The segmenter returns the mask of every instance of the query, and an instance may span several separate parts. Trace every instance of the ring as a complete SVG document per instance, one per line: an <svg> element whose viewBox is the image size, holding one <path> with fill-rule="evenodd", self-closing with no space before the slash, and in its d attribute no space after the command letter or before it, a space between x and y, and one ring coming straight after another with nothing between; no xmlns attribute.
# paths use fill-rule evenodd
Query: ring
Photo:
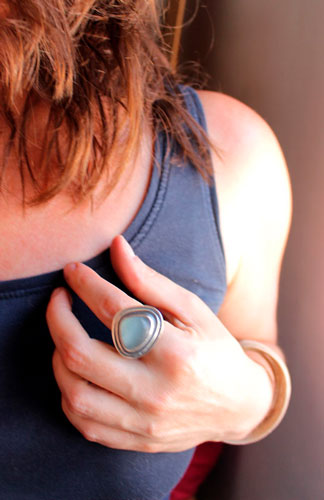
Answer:
<svg viewBox="0 0 324 500"><path fill-rule="evenodd" d="M149 306L141 306L137 307L127 308L116 313L113 319L112 326L112 337L115 348L122 356L133 358L138 358L148 353L152 348L162 331L163 327L163 318L161 312L156 308Z"/></svg>

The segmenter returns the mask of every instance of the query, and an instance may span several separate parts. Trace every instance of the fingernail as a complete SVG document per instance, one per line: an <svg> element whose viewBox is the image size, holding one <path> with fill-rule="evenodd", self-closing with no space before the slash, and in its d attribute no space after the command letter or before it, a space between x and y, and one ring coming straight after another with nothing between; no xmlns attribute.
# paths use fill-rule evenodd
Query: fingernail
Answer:
<svg viewBox="0 0 324 500"><path fill-rule="evenodd" d="M53 298L57 296L61 293L62 293L63 289L62 287L58 287L60 288L56 288L52 293L51 298Z"/></svg>
<svg viewBox="0 0 324 500"><path fill-rule="evenodd" d="M68 272L72 272L76 270L77 264L73 262L68 264L67 264L64 269L64 270Z"/></svg>
<svg viewBox="0 0 324 500"><path fill-rule="evenodd" d="M62 293L65 293L66 296L71 306L72 306L72 298L70 294L68 292L64 287L59 287L54 290L51 296L51 298L55 298L56 297Z"/></svg>
<svg viewBox="0 0 324 500"><path fill-rule="evenodd" d="M76 263L72 262L72 263L67 264L64 268L63 272L65 280L68 282L69 282L73 275L73 273L76 269L77 266Z"/></svg>

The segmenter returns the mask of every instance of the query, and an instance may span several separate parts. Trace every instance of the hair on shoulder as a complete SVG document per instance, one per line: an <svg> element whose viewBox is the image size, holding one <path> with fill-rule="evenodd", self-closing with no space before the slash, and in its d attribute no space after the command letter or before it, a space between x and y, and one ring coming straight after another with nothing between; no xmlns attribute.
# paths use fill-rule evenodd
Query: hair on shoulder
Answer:
<svg viewBox="0 0 324 500"><path fill-rule="evenodd" d="M26 178L32 183L34 194L27 204L42 204L66 188L76 202L84 199L91 194L101 179L105 180L106 194L116 185L128 158L137 151L144 123L149 123L155 131L164 129L168 136L179 144L181 154L189 158L206 179L211 173L208 138L186 110L176 76L172 70L164 50L159 25L160 13L158 7L162 2L155 0L10 0L5 15L0 16L0 89L2 100L1 110L9 127L8 139L3 155L0 183L12 150L16 150L23 194ZM31 133L36 134L39 153L37 162L33 161ZM35 109L43 106L46 112L40 125L35 122ZM120 160L113 170L110 160L117 150Z"/></svg>

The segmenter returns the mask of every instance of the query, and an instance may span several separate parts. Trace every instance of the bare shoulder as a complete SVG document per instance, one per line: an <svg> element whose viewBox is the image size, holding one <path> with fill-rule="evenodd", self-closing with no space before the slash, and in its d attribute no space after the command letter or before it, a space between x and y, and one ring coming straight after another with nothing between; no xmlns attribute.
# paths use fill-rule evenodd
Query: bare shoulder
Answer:
<svg viewBox="0 0 324 500"><path fill-rule="evenodd" d="M291 193L288 172L284 157L276 137L267 123L252 109L233 98L220 93L201 91L199 95L205 112L209 137L219 154L213 153L213 161L220 211L221 229L227 265L228 292L220 314L226 318L229 314L233 316L233 307L237 315L242 312L240 302L244 296L249 308L258 307L261 313L260 319L254 318L255 322L261 320L261 316L271 309L272 322L274 321L280 265L288 234L291 216ZM238 327L237 336L244 336L244 331L240 332Z"/></svg>
<svg viewBox="0 0 324 500"><path fill-rule="evenodd" d="M256 195L256 188L268 187L267 192L272 188L267 184L271 180L277 186L276 191L281 187L284 189L282 201L286 200L290 206L290 193L288 172L283 154L275 134L263 118L248 106L232 97L217 92L199 91L199 95L204 108L209 136L219 155L213 154L213 160L216 177L220 176L222 181L225 175L229 183L233 183L239 187L248 187L252 181L253 189ZM256 182L262 183L257 186Z"/></svg>

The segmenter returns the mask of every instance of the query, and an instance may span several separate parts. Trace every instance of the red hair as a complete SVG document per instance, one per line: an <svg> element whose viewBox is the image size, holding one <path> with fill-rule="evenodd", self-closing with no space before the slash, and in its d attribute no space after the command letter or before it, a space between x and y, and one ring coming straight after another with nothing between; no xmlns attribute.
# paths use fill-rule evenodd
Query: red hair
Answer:
<svg viewBox="0 0 324 500"><path fill-rule="evenodd" d="M17 153L23 193L27 176L32 183L34 194L29 204L43 203L64 189L68 190L77 202L91 194L100 180L105 179L105 192L109 193L119 179L125 163L137 150L144 123L149 123L156 132L162 127L179 145L183 155L187 156L206 177L211 169L208 151L208 141L202 130L193 120L184 107L175 76L163 51L156 6L154 0L10 0L7 14L0 19L0 91L2 95L2 110L11 131L3 154L2 175L5 170L10 152L14 149ZM46 123L38 126L36 131L39 143L39 161L33 163L29 137L31 127L35 127L33 113L38 105L46 105ZM110 160L116 150L120 161L113 171ZM17 103L20 99L24 103L17 113Z"/></svg>

